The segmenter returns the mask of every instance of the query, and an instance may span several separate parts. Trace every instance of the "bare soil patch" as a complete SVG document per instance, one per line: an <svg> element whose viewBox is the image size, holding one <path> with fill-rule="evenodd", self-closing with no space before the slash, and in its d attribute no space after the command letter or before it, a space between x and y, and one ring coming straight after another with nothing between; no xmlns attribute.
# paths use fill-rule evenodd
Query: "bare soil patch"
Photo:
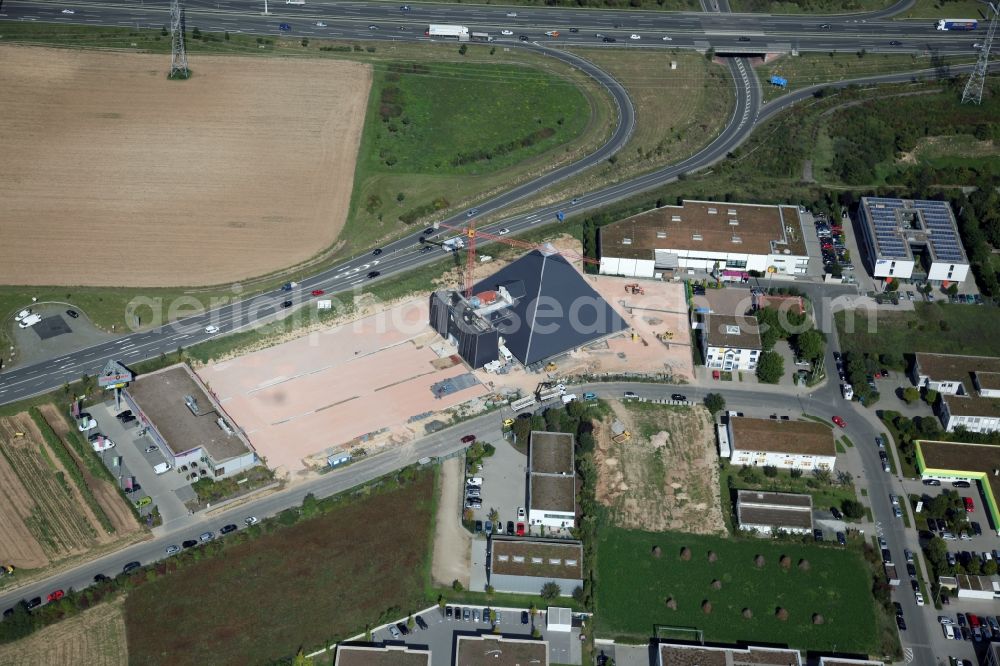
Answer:
<svg viewBox="0 0 1000 666"><path fill-rule="evenodd" d="M118 536L125 535L139 530L140 526L125 500L114 486L107 481L93 476L85 465L80 463L79 467L85 481L97 501L113 525ZM38 407L46 421L59 437L65 440L69 431L69 425L66 420L55 406L51 404L47 404ZM79 461L74 450L69 448L70 453Z"/></svg>
<svg viewBox="0 0 1000 666"><path fill-rule="evenodd" d="M335 242L346 218L371 78L369 66L348 61L199 56L192 63L194 77L181 83L165 79L169 56L2 46L0 56L5 65L0 72L0 109L7 120L0 128L4 156L0 168L0 283L40 285L180 286L214 284L253 277L303 262Z"/></svg>
<svg viewBox="0 0 1000 666"><path fill-rule="evenodd" d="M78 615L45 628L24 639L0 647L0 663L10 666L76 666L85 664L89 666L127 666L128 658L124 620L122 612L122 600L120 599L88 610Z"/></svg>
<svg viewBox="0 0 1000 666"><path fill-rule="evenodd" d="M463 463L461 458L452 458L442 463L438 493L437 514L435 524L434 547L432 563L432 576L434 584L449 585L456 579L460 581L468 588L470 577L470 558L471 536L461 523L461 517L457 509L462 498L464 482Z"/></svg>
<svg viewBox="0 0 1000 666"><path fill-rule="evenodd" d="M691 533L725 535L726 531L718 496L719 476L712 421L708 412L701 407L678 408L649 404L610 402L616 417L633 436L619 445L611 440L611 419L596 425L595 463L599 471L596 493L597 500L610 508L614 516L613 523L623 528L653 531L677 530Z"/></svg>

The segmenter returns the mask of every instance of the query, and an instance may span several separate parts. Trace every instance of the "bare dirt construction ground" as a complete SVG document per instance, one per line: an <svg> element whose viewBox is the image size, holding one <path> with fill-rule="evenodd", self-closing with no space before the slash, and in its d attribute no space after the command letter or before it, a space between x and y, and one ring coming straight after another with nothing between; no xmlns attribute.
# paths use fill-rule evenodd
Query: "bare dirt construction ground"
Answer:
<svg viewBox="0 0 1000 666"><path fill-rule="evenodd" d="M134 514L116 488L104 479L97 478L92 475L85 465L79 465L82 474L85 482L114 527L118 537L138 531L140 526L136 519ZM49 404L38 407L45 420L61 439L65 439L69 431L69 425L54 405Z"/></svg>
<svg viewBox="0 0 1000 666"><path fill-rule="evenodd" d="M26 638L0 647L0 663L11 666L127 666L128 656L121 599L114 602L102 604L76 616L40 630Z"/></svg>
<svg viewBox="0 0 1000 666"><path fill-rule="evenodd" d="M470 576L470 556L471 536L461 523L461 518L457 510L458 504L461 500L464 482L462 458L450 458L442 464L440 478L437 491L439 495L436 515L432 569L433 583L441 585L449 585L456 579L460 581L468 588Z"/></svg>
<svg viewBox="0 0 1000 666"><path fill-rule="evenodd" d="M193 77L185 82L167 80L168 56L5 46L0 47L0 113L9 120L0 126L0 236L0 283L42 285L180 286L218 284L259 275L302 262L335 243L346 217L371 78L369 66L345 61L201 56L191 59ZM124 263L112 268L104 261L109 246Z"/></svg>
<svg viewBox="0 0 1000 666"><path fill-rule="evenodd" d="M600 424L596 432L595 463L599 471L596 493L597 500L609 507L614 515L613 523L621 527L654 531L676 530L697 534L726 534L719 498L719 474L712 422L708 412L703 407L683 408L645 403L625 403L610 401L616 417L632 433L632 438L621 444L612 442L610 420Z"/></svg>

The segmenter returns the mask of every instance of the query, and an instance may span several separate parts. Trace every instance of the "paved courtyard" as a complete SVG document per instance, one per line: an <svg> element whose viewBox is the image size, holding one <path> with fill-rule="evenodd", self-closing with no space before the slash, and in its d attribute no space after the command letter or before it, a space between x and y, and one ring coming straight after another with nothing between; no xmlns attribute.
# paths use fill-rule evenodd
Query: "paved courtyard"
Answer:
<svg viewBox="0 0 1000 666"><path fill-rule="evenodd" d="M401 304L385 312L317 332L286 343L202 368L197 372L235 422L239 424L270 468L292 473L325 463L326 454L361 446L370 449L390 441L405 442L424 432L415 422L488 393L481 383L436 397L432 385L467 374L467 367L451 358L441 358L431 347L441 342L428 326L428 304L423 298Z"/></svg>

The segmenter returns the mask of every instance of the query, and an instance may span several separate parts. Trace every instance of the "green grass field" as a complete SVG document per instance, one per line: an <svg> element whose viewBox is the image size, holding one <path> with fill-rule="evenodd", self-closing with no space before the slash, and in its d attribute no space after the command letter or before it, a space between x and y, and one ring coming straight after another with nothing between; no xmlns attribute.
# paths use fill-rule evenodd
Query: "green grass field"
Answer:
<svg viewBox="0 0 1000 666"><path fill-rule="evenodd" d="M695 627L704 631L705 641L787 644L798 649L867 653L876 648L874 604L867 570L859 554L842 548L751 540L734 540L674 533L650 533L603 527L598 540L595 615L597 630L604 635L645 639L652 635L655 625ZM684 547L691 549L691 559L683 562L679 554ZM765 558L765 567L758 569L753 561L758 554ZM776 612L779 607L788 611L788 620L777 619ZM791 566L784 570L778 562L787 554ZM665 602L672 596L677 602L677 610L669 609ZM824 624L813 624L813 614L822 614ZM713 563L708 562L708 551L714 551L719 559ZM711 613L702 612L702 603L711 602ZM809 561L808 571L798 568L802 559ZM663 553L658 559L651 551L658 545ZM742 616L746 607L753 611L750 620ZM719 591L712 588L714 579L722 582Z"/></svg>
<svg viewBox="0 0 1000 666"><path fill-rule="evenodd" d="M976 0L916 0L914 7L906 13L900 15L899 18L911 18L915 19L924 18L982 18L984 5Z"/></svg>
<svg viewBox="0 0 1000 666"><path fill-rule="evenodd" d="M892 4L891 0L731 0L730 5L733 12L748 13L791 14L800 14L804 13L817 14L832 13L836 14L847 13L869 12L887 7Z"/></svg>
<svg viewBox="0 0 1000 666"><path fill-rule="evenodd" d="M308 649L361 632L381 619L402 616L423 606L432 518L434 474L424 471L404 487L374 493L288 527L273 526L261 537L224 547L220 553L139 585L127 597L125 608L130 663L147 664L233 664L266 663L293 656L301 646ZM195 552L185 551L184 557L197 556Z"/></svg>
<svg viewBox="0 0 1000 666"><path fill-rule="evenodd" d="M976 355L996 355L996 344L993 338L982 333L1000 329L1000 308L944 303L917 303L915 312L881 313L871 322L863 311L843 312L835 314L838 332L844 352L891 354L923 352Z"/></svg>

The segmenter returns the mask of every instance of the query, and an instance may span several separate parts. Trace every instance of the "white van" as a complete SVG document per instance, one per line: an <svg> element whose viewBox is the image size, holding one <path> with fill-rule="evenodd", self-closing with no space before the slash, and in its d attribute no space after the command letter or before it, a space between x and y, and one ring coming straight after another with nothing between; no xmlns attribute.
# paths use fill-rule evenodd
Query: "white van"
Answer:
<svg viewBox="0 0 1000 666"><path fill-rule="evenodd" d="M164 462L154 466L153 471L158 475L164 474L173 467L168 463Z"/></svg>

